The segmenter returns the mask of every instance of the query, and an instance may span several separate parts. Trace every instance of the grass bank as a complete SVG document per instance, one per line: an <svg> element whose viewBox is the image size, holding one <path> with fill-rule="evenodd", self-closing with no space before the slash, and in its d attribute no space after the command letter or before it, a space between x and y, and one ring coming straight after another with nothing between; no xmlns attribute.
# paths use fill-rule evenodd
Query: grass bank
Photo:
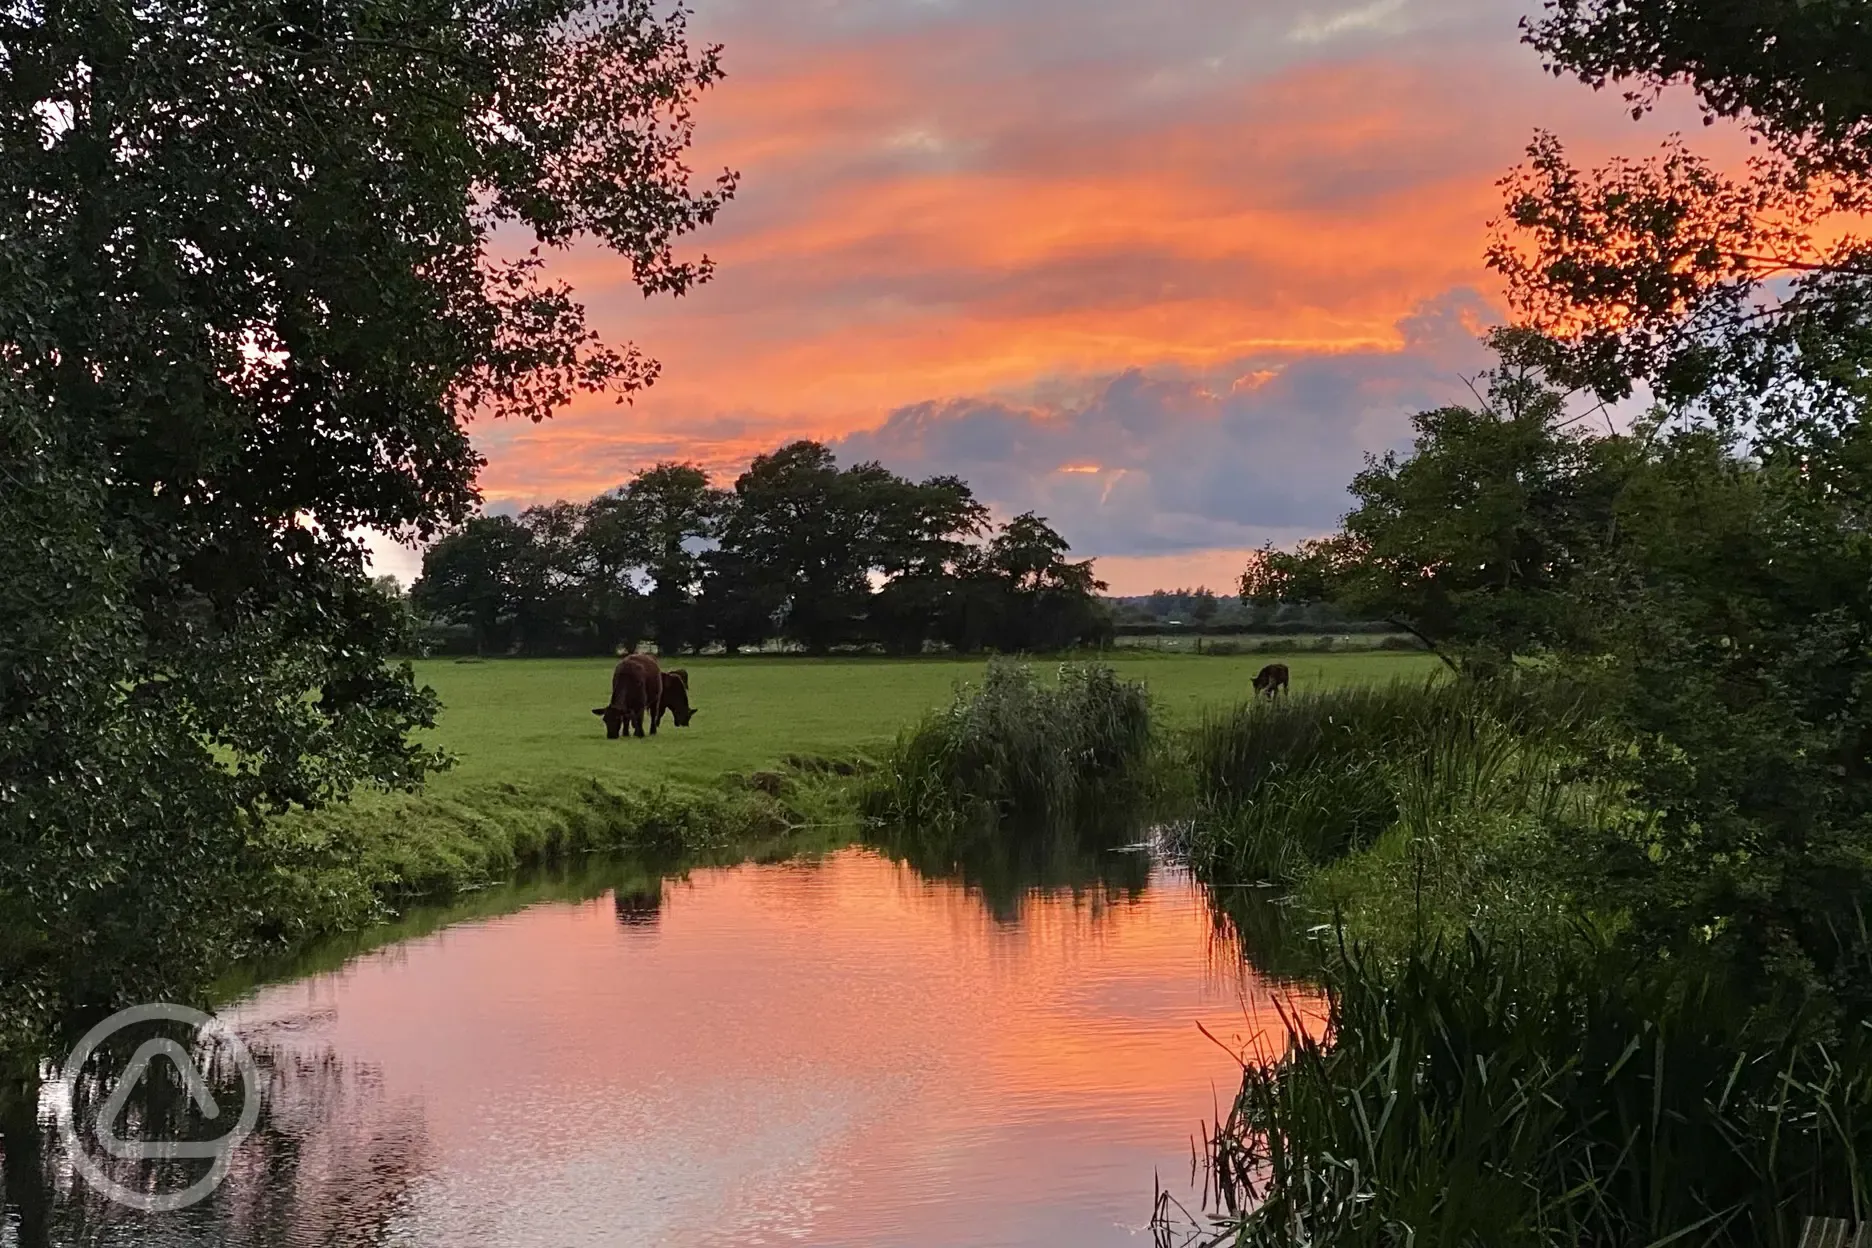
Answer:
<svg viewBox="0 0 1872 1248"><path fill-rule="evenodd" d="M1586 762L1621 744L1584 689L1550 677L1484 683L1444 682L1328 691L1209 716L1189 739L1189 762L1198 813L1187 842L1193 863L1229 896L1250 958L1324 984L1331 1012L1325 1033L1294 1027L1290 1052L1249 1066L1238 1099L1213 1134L1209 1160L1226 1215L1209 1235L1214 1244L1299 1245L1795 1245L1806 1217L1872 1218L1872 1029L1856 1018L1808 1030L1796 1013L1764 1029L1720 968L1652 957L1620 940L1633 918L1593 887L1603 872L1579 847L1649 837L1647 816Z"/></svg>
<svg viewBox="0 0 1872 1248"><path fill-rule="evenodd" d="M985 661L773 658L685 659L699 713L687 730L669 726L646 740L609 741L590 709L607 698L612 660L428 660L417 664L417 679L437 689L444 706L432 738L459 759L418 794L368 794L324 811L294 813L254 829L259 858L273 866L246 894L247 956L270 960L334 937L380 944L429 911L472 893L495 897L508 881L596 857L629 859L665 870L828 846L858 838L856 775L889 754L898 732L953 702L958 685L983 680ZM1126 683L1147 687L1160 722L1188 724L1244 691L1260 662L1192 656L1149 656L1114 664ZM1294 681L1302 687L1341 688L1421 666L1423 655L1294 655ZM1006 724L1019 717L1010 701Z"/></svg>
<svg viewBox="0 0 1872 1248"><path fill-rule="evenodd" d="M1594 744L1593 709L1581 688L1549 681L1475 683L1430 679L1319 691L1276 702L1252 702L1206 716L1188 738L1188 763L1198 811L1185 846L1194 865L1209 878L1274 889L1312 926L1342 919L1362 940L1398 951L1429 936L1456 937L1473 924L1532 936L1572 927L1581 912L1540 865L1550 857L1558 828L1581 830L1634 816L1617 793L1581 780L1578 765Z"/></svg>
<svg viewBox="0 0 1872 1248"><path fill-rule="evenodd" d="M344 805L272 819L260 833L275 869L251 894L253 947L259 953L288 953L337 933L370 931L427 906L506 883L527 872L557 868L594 856L621 858L666 869L766 856L851 838L855 828L850 797L839 773L855 771L854 765L833 760L802 760L774 771L719 777L708 787L661 780L640 785L603 780L482 783L441 792L365 796Z"/></svg>

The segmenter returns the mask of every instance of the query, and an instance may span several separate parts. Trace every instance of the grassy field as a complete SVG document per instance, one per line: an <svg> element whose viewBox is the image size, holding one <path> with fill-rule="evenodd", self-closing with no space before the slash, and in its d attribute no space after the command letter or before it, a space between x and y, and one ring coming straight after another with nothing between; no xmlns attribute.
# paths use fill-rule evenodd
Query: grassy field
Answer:
<svg viewBox="0 0 1872 1248"><path fill-rule="evenodd" d="M511 880L519 873L606 854L670 864L727 861L785 851L851 833L852 792L840 778L784 766L788 756L837 759L880 750L931 710L947 705L957 684L982 678L982 661L765 658L687 660L697 715L687 730L667 722L655 738L609 740L591 709L608 699L612 660L426 660L416 674L445 704L432 738L460 760L418 793L362 793L349 803L281 816L266 825L276 865L251 899L256 950L292 952L334 933L359 933L418 908ZM1268 656L1138 655L1114 660L1120 676L1145 680L1168 730L1196 725L1207 707L1231 707L1251 695L1251 677ZM1285 655L1298 691L1419 677L1436 661L1411 652ZM751 772L781 773L755 783Z"/></svg>
<svg viewBox="0 0 1872 1248"><path fill-rule="evenodd" d="M1358 652L1380 649L1419 649L1407 635L1399 633L1365 633L1341 634L1327 633L1210 635L1167 632L1154 634L1118 636L1113 643L1116 649L1172 653L1207 653L1222 657L1234 654L1264 656L1275 653Z"/></svg>
<svg viewBox="0 0 1872 1248"><path fill-rule="evenodd" d="M764 769L790 754L837 757L881 744L949 700L956 682L980 679L985 665L981 661L769 658L690 658L679 664L690 672L696 719L689 729L674 729L667 719L656 739L610 741L591 709L608 701L611 659L426 660L416 664L418 680L435 688L445 705L434 739L458 755L459 765L430 782L433 793L494 781L539 781L560 778L711 782L726 773ZM1286 662L1295 691L1418 677L1436 668L1435 658L1412 651L1215 656L1138 654L1115 656L1111 664L1122 677L1145 680L1168 727L1194 725L1204 707L1229 707L1251 694L1251 676L1268 661Z"/></svg>

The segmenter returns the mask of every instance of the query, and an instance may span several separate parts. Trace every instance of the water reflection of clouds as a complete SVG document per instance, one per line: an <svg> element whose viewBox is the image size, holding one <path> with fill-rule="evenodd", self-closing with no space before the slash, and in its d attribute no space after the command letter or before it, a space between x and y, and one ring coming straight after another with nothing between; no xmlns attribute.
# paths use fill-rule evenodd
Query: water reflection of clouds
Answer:
<svg viewBox="0 0 1872 1248"><path fill-rule="evenodd" d="M302 1162L251 1171L242 1216L260 1235L182 1235L176 1248L227 1242L270 1248L314 1243L539 1248L809 1242L817 1245L1134 1244L1158 1176L1173 1185L1189 1172L1189 1140L1235 1085L1237 1065L1196 1028L1231 1037L1278 1025L1255 974L1217 964L1203 896L1184 875L1160 871L1110 905L1067 883L1024 890L1017 917L998 916L960 879L923 877L864 849L809 863L698 871L663 892L653 930L620 924L619 896L648 898L641 881L408 942L395 956L362 958L340 975L262 990L240 1013L281 1047L280 1122ZM335 1097L321 1071L374 1071Z"/></svg>

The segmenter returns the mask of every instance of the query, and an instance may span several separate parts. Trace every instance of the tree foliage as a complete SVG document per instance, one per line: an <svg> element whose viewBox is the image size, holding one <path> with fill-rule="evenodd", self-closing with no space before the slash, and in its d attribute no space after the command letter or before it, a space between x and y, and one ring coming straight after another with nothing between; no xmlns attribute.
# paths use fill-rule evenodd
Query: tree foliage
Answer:
<svg viewBox="0 0 1872 1248"><path fill-rule="evenodd" d="M1336 535L1304 542L1294 551L1263 550L1243 575L1242 592L1251 601L1330 601L1354 617L1385 619L1418 636L1449 661L1491 666L1574 642L1586 627L1597 560L1610 537L1621 440L1584 437L1560 396L1526 374L1497 375L1484 403L1431 410L1412 417L1415 437L1411 454L1372 458L1349 487L1355 503Z"/></svg>
<svg viewBox="0 0 1872 1248"><path fill-rule="evenodd" d="M1518 328L1498 339L1506 354L1547 370L1557 382L1620 398L1644 382L1672 409L1697 409L1734 424L1837 418L1851 405L1872 327L1866 322L1872 251L1863 235L1863 216L1872 206L1872 40L1863 6L1849 0L1553 0L1526 33L1557 73L1573 73L1597 88L1618 83L1639 116L1672 84L1691 87L1711 120L1735 119L1759 147L1744 170L1723 170L1673 138L1658 157L1582 171L1571 164L1555 135L1537 135L1525 164L1506 179L1507 205L1488 262L1507 277Z"/></svg>
<svg viewBox="0 0 1872 1248"><path fill-rule="evenodd" d="M1354 506L1339 534L1257 560L1244 590L1323 597L1352 608L1387 611L1462 654L1551 660L1597 680L1619 741L1589 765L1625 788L1642 819L1597 831L1576 847L1573 883L1639 947L1685 968L1725 972L1780 1025L1817 1000L1835 1020L1872 1011L1872 951L1863 908L1872 880L1872 552L1864 500L1872 496L1872 439L1865 420L1872 361L1872 252L1854 229L1872 201L1864 6L1817 1L1688 3L1679 0L1557 0L1529 34L1557 66L1595 85L1623 82L1638 112L1667 84L1688 82L1713 116L1740 117L1765 148L1745 171L1723 171L1674 140L1659 158L1578 170L1553 135L1536 136L1526 164L1505 179L1506 205L1488 260L1507 277L1516 322L1492 335L1524 400L1422 414L1412 454L1375 462L1353 483ZM1623 434L1568 427L1561 413L1577 390L1609 400L1648 393L1652 408Z"/></svg>
<svg viewBox="0 0 1872 1248"><path fill-rule="evenodd" d="M1645 113L1669 84L1688 84L1713 118L1741 119L1776 148L1799 155L1808 167L1865 171L1872 146L1872 41L1863 4L1848 0L1548 0L1543 18L1524 23L1529 43L1545 54L1554 73L1570 73L1595 89L1621 84L1636 116Z"/></svg>
<svg viewBox="0 0 1872 1248"><path fill-rule="evenodd" d="M665 653L680 653L696 635L695 598L703 573L702 544L716 537L726 506L725 492L710 488L706 474L693 464L663 463L643 471L623 488L593 501L587 508L586 540L605 549L618 566L643 568L649 580L651 629Z"/></svg>
<svg viewBox="0 0 1872 1248"><path fill-rule="evenodd" d="M992 532L987 512L964 481L946 475L913 482L870 462L840 469L828 447L800 441L756 458L731 491L715 489L695 466L662 464L587 504L528 510L519 520L479 517L430 548L412 597L432 617L469 626L479 649L611 653L618 639L595 621L594 601L603 593L628 593L649 610L649 630L666 654L716 643L731 652L779 638L814 652L855 645L914 655L935 642L963 650L1052 651L1097 641L1110 631L1090 561L1071 561L1067 541L1038 516L1024 513ZM524 622L546 599L532 568L542 562L575 565L566 593L548 607L557 624L530 634ZM548 512L573 517L552 537L534 518ZM555 558L542 552L553 541L570 554Z"/></svg>
<svg viewBox="0 0 1872 1248"><path fill-rule="evenodd" d="M411 785L438 760L407 737L432 719L433 700L385 659L403 645L396 609L366 578L359 528L427 537L469 516L479 461L463 427L470 414L540 419L577 390L635 391L656 375L651 360L597 340L570 288L543 277L541 250L591 238L623 255L644 291L680 293L709 276L709 261L679 258L676 241L711 219L735 188L730 174L698 192L684 163L693 98L720 77L717 49L690 50L681 12L659 18L646 0L289 5L263 0L219 4L0 4L0 559L0 971L0 1049L21 1049L63 1017L116 1001L187 992L204 955L245 931L243 888L275 867L261 814L341 797L358 784Z"/></svg>

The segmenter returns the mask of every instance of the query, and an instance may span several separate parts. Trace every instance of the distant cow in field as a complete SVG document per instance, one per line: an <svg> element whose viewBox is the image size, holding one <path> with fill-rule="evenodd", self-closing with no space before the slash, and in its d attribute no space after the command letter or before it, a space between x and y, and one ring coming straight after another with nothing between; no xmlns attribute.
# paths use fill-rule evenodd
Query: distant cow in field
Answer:
<svg viewBox="0 0 1872 1248"><path fill-rule="evenodd" d="M676 727L688 727L695 711L690 705L688 693L689 673L685 670L678 669L661 673L661 703L655 714L651 730L653 734L664 710L668 710Z"/></svg>
<svg viewBox="0 0 1872 1248"><path fill-rule="evenodd" d="M646 654L631 654L625 656L613 670L611 700L607 706L593 709L593 714L603 718L608 739L617 739L627 726L637 738L645 737L644 722L647 714L650 719L650 732L654 734L663 709L663 676L655 659Z"/></svg>
<svg viewBox="0 0 1872 1248"><path fill-rule="evenodd" d="M1289 680L1289 670L1285 664L1274 663L1264 666L1253 678L1252 684L1256 691L1272 698L1278 693L1284 693L1288 690Z"/></svg>

